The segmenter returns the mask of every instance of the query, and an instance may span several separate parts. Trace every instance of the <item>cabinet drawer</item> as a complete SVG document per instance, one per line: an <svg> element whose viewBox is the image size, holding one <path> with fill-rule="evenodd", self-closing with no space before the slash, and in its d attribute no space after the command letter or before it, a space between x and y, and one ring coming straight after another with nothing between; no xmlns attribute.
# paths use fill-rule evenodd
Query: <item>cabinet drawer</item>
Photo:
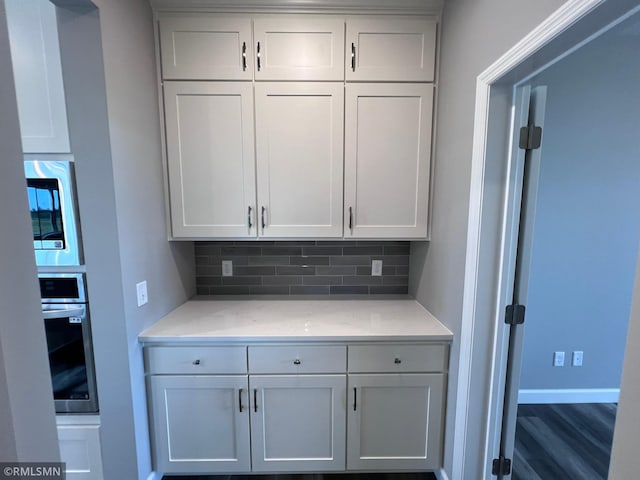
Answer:
<svg viewBox="0 0 640 480"><path fill-rule="evenodd" d="M296 346L250 346L248 352L250 374L261 373L323 373L342 372L346 371L346 346Z"/></svg>
<svg viewBox="0 0 640 480"><path fill-rule="evenodd" d="M448 347L444 344L426 345L407 345L395 344L393 345L361 345L349 346L348 361L349 372L439 372L446 371Z"/></svg>
<svg viewBox="0 0 640 480"><path fill-rule="evenodd" d="M145 362L147 374L210 374L247 373L246 352L244 346L210 347L145 347Z"/></svg>

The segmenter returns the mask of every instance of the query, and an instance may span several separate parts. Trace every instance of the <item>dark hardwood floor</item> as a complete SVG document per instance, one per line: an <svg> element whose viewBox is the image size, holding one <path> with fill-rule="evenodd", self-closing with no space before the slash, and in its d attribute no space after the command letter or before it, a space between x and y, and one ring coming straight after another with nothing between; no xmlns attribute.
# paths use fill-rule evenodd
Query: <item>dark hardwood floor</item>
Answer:
<svg viewBox="0 0 640 480"><path fill-rule="evenodd" d="M518 406L515 447L512 471L512 480L606 480L607 477L617 404L571 404L549 405L523 405Z"/></svg>
<svg viewBox="0 0 640 480"><path fill-rule="evenodd" d="M337 473L333 474L303 474L253 475L235 475L231 476L227 475L215 476L164 476L162 480L264 480L436 480L435 474L431 473L370 473L364 474L342 473Z"/></svg>

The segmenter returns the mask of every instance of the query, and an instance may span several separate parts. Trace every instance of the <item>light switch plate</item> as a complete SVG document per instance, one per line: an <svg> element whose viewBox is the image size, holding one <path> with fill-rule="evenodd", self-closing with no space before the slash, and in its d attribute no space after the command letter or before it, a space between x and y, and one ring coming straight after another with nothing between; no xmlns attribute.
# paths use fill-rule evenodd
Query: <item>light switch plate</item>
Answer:
<svg viewBox="0 0 640 480"><path fill-rule="evenodd" d="M381 276L382 274L382 267L383 261L381 260L372 260L372 271L371 275L374 276Z"/></svg>
<svg viewBox="0 0 640 480"><path fill-rule="evenodd" d="M226 277L233 276L233 268L232 261L230 260L223 260L222 263L222 276Z"/></svg>
<svg viewBox="0 0 640 480"><path fill-rule="evenodd" d="M137 306L140 307L148 302L147 284L146 280L136 284L137 300Z"/></svg>

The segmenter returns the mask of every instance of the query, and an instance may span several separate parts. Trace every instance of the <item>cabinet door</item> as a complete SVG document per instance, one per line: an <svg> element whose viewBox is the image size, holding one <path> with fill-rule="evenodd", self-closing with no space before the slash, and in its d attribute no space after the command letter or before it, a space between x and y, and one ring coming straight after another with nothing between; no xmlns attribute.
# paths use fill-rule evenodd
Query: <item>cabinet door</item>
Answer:
<svg viewBox="0 0 640 480"><path fill-rule="evenodd" d="M438 468L441 463L443 412L443 394L444 374L384 374L360 375L349 375L349 390L347 466L348 470L426 470Z"/></svg>
<svg viewBox="0 0 640 480"><path fill-rule="evenodd" d="M247 376L149 376L152 422L152 433L155 470L165 473L246 472L250 471L249 418L247 400Z"/></svg>
<svg viewBox="0 0 640 480"><path fill-rule="evenodd" d="M254 21L254 35L256 62L255 80L291 80L344 81L343 47L344 43L344 19L335 17L310 15L302 16L291 16L280 15L256 17Z"/></svg>
<svg viewBox="0 0 640 480"><path fill-rule="evenodd" d="M256 97L256 140L258 180L258 207L260 211L260 237L312 237L321 238L342 236L343 135L343 85L327 83L257 83L255 87Z"/></svg>
<svg viewBox="0 0 640 480"><path fill-rule="evenodd" d="M243 16L201 14L196 15L165 14L159 18L162 76L166 80L251 80L253 76L253 62L251 24L251 18Z"/></svg>
<svg viewBox="0 0 640 480"><path fill-rule="evenodd" d="M254 400L251 411L252 458L254 472L295 471L301 472L318 471L340 471L345 469L345 436L346 420L345 416L346 382L346 375L283 375L281 376L250 376L250 386Z"/></svg>
<svg viewBox="0 0 640 480"><path fill-rule="evenodd" d="M391 81L434 82L437 22L433 17L365 17L347 17L346 38L346 81Z"/></svg>
<svg viewBox="0 0 640 480"><path fill-rule="evenodd" d="M348 84L346 88L345 171L345 237L376 238L418 238L423 239L427 237L432 118L433 86L428 84Z"/></svg>
<svg viewBox="0 0 640 480"><path fill-rule="evenodd" d="M79 424L77 425L66 424L57 426L57 430L60 452L61 461L65 463L66 480L102 480L103 476L100 441L99 431L100 425Z"/></svg>
<svg viewBox="0 0 640 480"><path fill-rule="evenodd" d="M203 237L234 238L255 237L257 232L255 210L255 181L252 84L239 82L221 83L164 82L169 191L172 233L175 238Z"/></svg>
<svg viewBox="0 0 640 480"><path fill-rule="evenodd" d="M49 0L6 0L7 19L22 141L23 153L70 153L68 129L55 6Z"/></svg>

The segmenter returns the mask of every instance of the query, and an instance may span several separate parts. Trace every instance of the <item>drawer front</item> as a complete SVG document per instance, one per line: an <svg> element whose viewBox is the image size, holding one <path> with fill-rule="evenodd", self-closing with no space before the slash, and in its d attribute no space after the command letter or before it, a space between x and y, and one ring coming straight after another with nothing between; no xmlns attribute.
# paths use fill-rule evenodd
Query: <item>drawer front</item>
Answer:
<svg viewBox="0 0 640 480"><path fill-rule="evenodd" d="M447 368L448 346L443 344L423 345L415 345L391 344L389 345L357 345L349 346L348 361L349 372L444 372Z"/></svg>
<svg viewBox="0 0 640 480"><path fill-rule="evenodd" d="M296 374L309 373L337 373L346 371L346 346L285 346L250 346L248 352L250 374L263 373L292 373Z"/></svg>
<svg viewBox="0 0 640 480"><path fill-rule="evenodd" d="M190 347L145 347L145 363L147 373L154 374L220 374L247 373L246 347L242 346L208 347Z"/></svg>

